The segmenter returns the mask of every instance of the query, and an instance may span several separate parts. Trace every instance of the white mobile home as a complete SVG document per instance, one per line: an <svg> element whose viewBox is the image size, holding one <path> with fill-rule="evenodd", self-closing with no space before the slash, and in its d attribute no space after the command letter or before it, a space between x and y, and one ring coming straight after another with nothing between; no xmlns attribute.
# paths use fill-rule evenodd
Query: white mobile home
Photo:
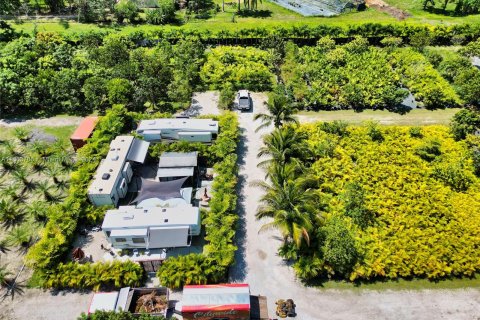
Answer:
<svg viewBox="0 0 480 320"><path fill-rule="evenodd" d="M218 122L211 119L197 119L175 118L163 118L165 119L144 120L140 122L137 129L137 133L143 137L146 141L157 142L164 140L171 141L179 140L184 141L209 143L218 136L219 128Z"/></svg>
<svg viewBox="0 0 480 320"><path fill-rule="evenodd" d="M133 175L132 166L132 162L136 162L143 163L147 154L149 143L141 140L136 139L132 136L118 136L110 143L110 149L105 159L103 159L98 168L91 184L88 190L88 196L90 201L96 206L107 205L117 205L119 200L125 197L128 189L128 185Z"/></svg>
<svg viewBox="0 0 480 320"><path fill-rule="evenodd" d="M102 225L102 229L112 246L118 249L145 248L149 249L162 248L185 247L190 246L192 236L199 235L201 230L201 218L199 208L191 206L173 207L165 207L137 208L134 206L126 206L113 210L108 210L106 214Z"/></svg>

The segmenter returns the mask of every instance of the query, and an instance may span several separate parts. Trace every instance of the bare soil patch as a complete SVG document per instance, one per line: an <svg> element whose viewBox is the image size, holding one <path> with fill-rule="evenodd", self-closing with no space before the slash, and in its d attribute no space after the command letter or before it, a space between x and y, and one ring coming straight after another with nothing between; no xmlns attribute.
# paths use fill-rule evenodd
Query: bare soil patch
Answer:
<svg viewBox="0 0 480 320"><path fill-rule="evenodd" d="M370 8L374 8L379 11L387 13L392 16L399 20L403 20L411 16L409 13L398 8L392 6L388 4L382 0L366 0L366 3Z"/></svg>

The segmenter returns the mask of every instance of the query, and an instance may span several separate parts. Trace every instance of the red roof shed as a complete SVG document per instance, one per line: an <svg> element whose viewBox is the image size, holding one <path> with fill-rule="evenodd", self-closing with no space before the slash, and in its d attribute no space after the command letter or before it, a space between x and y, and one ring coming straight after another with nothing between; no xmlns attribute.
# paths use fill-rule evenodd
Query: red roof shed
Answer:
<svg viewBox="0 0 480 320"><path fill-rule="evenodd" d="M71 135L70 140L75 151L77 150L86 144L86 141L92 134L98 121L98 117L94 116L89 116L84 118L73 134Z"/></svg>

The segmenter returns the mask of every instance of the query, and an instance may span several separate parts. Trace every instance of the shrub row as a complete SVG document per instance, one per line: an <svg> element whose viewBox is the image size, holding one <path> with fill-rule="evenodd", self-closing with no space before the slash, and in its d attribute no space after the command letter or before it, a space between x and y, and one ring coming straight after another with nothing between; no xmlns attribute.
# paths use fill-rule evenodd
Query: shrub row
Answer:
<svg viewBox="0 0 480 320"><path fill-rule="evenodd" d="M203 254L191 254L187 256L168 259L160 268L157 274L161 284L173 288L179 288L186 284L217 283L226 279L229 266L234 263L234 254L237 248L233 243L238 216L235 210L237 198L235 188L237 181L236 149L239 135L237 117L233 112L228 112L219 117L219 123L221 130L215 143L211 146L212 154L218 162L214 165L215 178L212 187L212 198L210 202L210 209L206 214L203 220L207 243L204 248Z"/></svg>
<svg viewBox="0 0 480 320"><path fill-rule="evenodd" d="M143 269L139 264L129 261L124 262L116 261L104 263L90 263L82 264L70 262L66 264L60 263L55 269L48 272L46 280L43 285L48 288L52 287L57 288L69 288L92 289L97 291L101 288L118 288L126 286L137 286L141 283L143 276Z"/></svg>
<svg viewBox="0 0 480 320"><path fill-rule="evenodd" d="M426 34L432 40L432 44L447 45L452 44L452 40L461 37L466 41L476 40L480 35L480 25L476 24L448 25L440 25L434 26L428 25L394 24L366 23L343 26L317 25L313 26L301 25L290 27L283 27L279 26L268 28L263 27L251 28L241 28L234 30L224 30L218 31L191 29L176 29L164 28L156 30L138 30L128 33L127 37L138 44L144 45L159 39L168 39L174 41L193 37L201 39L210 44L239 44L250 45L261 44L261 39L269 37L277 37L288 39L297 40L301 43L310 43L301 40L310 39L315 40L310 44L315 44L318 39L325 36L330 36L338 40L360 36L365 37L376 43L385 37L401 37L408 42L412 36L419 34ZM101 30L92 32L70 33L65 35L70 42L80 43L94 39L101 39L110 32Z"/></svg>

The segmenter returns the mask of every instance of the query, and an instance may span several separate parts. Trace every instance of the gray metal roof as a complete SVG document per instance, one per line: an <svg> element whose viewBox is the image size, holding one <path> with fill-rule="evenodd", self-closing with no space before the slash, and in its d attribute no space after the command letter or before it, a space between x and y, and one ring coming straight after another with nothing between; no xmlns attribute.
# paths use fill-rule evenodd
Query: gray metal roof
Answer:
<svg viewBox="0 0 480 320"><path fill-rule="evenodd" d="M172 177L189 177L193 176L194 172L194 167L183 167L181 168L159 168L157 172L157 178Z"/></svg>
<svg viewBox="0 0 480 320"><path fill-rule="evenodd" d="M159 159L159 163L158 168L170 168L189 167L193 167L197 166L198 152L193 152L184 153L180 152L165 152L161 155Z"/></svg>
<svg viewBox="0 0 480 320"><path fill-rule="evenodd" d="M196 119L174 118L159 118L161 119L146 120L142 120L138 125L137 129L137 133L142 134L146 130L171 130L188 131L207 132L218 133L219 127L218 122L211 119Z"/></svg>

